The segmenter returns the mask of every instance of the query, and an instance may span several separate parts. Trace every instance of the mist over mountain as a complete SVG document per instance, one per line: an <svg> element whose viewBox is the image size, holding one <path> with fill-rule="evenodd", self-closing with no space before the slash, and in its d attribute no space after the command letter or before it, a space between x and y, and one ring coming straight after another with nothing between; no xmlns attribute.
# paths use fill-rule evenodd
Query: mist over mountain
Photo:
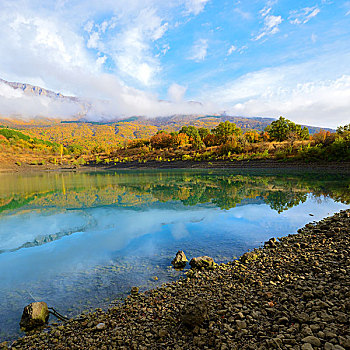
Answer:
<svg viewBox="0 0 350 350"><path fill-rule="evenodd" d="M232 116L228 115L224 112L207 114L195 113L180 113L157 116L150 118L141 115L128 117L116 115L98 115L92 102L86 99L73 96L67 96L60 93L29 84L16 82L11 82L0 79L0 123L5 126L18 128L36 126L56 126L60 124L70 123L94 125L111 125L115 126L115 133L123 139L123 135L118 135L119 131L127 126L137 128L143 127L146 129L159 130L176 131L180 129L182 125L191 125L210 128L214 127L219 123L226 120L236 123L243 131L252 129L260 131L264 130L275 118L261 117L254 117ZM16 104L12 105L13 112L9 113L7 106L2 103L4 99L15 99ZM186 105L191 106L195 109L199 109L203 108L203 103L195 101L187 101ZM319 131L321 127L315 126L302 125L308 127L311 134ZM131 134L132 138L137 138L144 134L138 131ZM38 114L28 114L28 111L33 111L33 104L37 104L36 109ZM50 108L55 109L61 113L50 114ZM165 106L172 103L169 101L158 101ZM321 128L323 129L333 131L329 128ZM98 101L100 105L104 101Z"/></svg>
<svg viewBox="0 0 350 350"><path fill-rule="evenodd" d="M211 114L216 113L219 109L218 107L210 104L192 100L188 101L183 100L183 95L173 91L170 95L170 100L160 100L154 95L124 88L125 91L120 91L120 87L111 82L102 85L105 92L104 96L99 98L95 97L71 96L26 83L12 82L0 79L0 116L9 118L26 119L40 118L77 119L83 118L88 121L108 121L124 119L134 115L141 115L145 117L151 118L176 114Z"/></svg>

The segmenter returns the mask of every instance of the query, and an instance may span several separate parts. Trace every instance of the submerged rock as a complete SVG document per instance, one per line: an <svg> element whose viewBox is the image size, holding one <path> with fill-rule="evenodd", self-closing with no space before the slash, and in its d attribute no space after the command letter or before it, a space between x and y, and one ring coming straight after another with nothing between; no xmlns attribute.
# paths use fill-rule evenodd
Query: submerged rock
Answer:
<svg viewBox="0 0 350 350"><path fill-rule="evenodd" d="M189 264L190 264L191 268L198 268L196 269L202 268L206 269L214 267L214 263L215 265L213 258L206 256L202 256L200 257L192 258Z"/></svg>
<svg viewBox="0 0 350 350"><path fill-rule="evenodd" d="M40 328L46 324L49 318L49 312L47 304L44 302L33 302L25 307L23 311L22 317L20 322L20 326L24 331L28 331L33 330L36 328Z"/></svg>
<svg viewBox="0 0 350 350"><path fill-rule="evenodd" d="M186 265L188 261L184 252L182 251L178 251L174 259L173 259L171 263L174 267L174 268L179 269L183 269Z"/></svg>

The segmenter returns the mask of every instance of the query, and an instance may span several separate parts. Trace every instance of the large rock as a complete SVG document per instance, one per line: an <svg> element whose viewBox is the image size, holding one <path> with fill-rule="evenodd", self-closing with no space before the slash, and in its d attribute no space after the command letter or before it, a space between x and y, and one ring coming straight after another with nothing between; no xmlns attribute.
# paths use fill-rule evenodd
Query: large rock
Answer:
<svg viewBox="0 0 350 350"><path fill-rule="evenodd" d="M270 238L269 240L264 243L264 244L266 247L275 248L277 244L277 242L276 238Z"/></svg>
<svg viewBox="0 0 350 350"><path fill-rule="evenodd" d="M205 269L209 268L213 268L215 263L213 259L213 258L206 256L200 256L202 257L198 257L192 258L189 264L190 264L191 268L197 268L197 269L201 268L205 268Z"/></svg>
<svg viewBox="0 0 350 350"><path fill-rule="evenodd" d="M135 296L139 294L139 288L135 286L131 288L131 295Z"/></svg>
<svg viewBox="0 0 350 350"><path fill-rule="evenodd" d="M182 251L178 251L174 259L173 259L171 263L174 267L174 268L179 269L183 269L186 265L188 261L184 252Z"/></svg>
<svg viewBox="0 0 350 350"><path fill-rule="evenodd" d="M182 323L186 326L190 328L195 328L193 327L200 326L208 317L208 306L207 301L203 299L198 297L186 303L182 309L180 315L180 319Z"/></svg>
<svg viewBox="0 0 350 350"><path fill-rule="evenodd" d="M21 329L28 331L44 326L47 322L49 318L49 312L47 304L44 302L33 302L24 308L20 324Z"/></svg>
<svg viewBox="0 0 350 350"><path fill-rule="evenodd" d="M255 252L248 252L244 254L240 257L240 262L245 263L247 263L257 260L258 256Z"/></svg>

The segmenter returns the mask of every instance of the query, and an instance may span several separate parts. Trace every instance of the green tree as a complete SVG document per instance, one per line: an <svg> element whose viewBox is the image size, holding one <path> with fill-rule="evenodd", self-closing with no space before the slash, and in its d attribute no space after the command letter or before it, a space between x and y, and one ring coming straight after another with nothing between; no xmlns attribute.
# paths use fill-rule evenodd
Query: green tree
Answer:
<svg viewBox="0 0 350 350"><path fill-rule="evenodd" d="M340 126L336 129L336 130L338 134L343 134L345 132L350 132L350 124L346 124L348 125Z"/></svg>
<svg viewBox="0 0 350 350"><path fill-rule="evenodd" d="M240 128L236 126L236 124L229 121L224 121L226 122L221 122L217 127L212 130L212 132L220 138L222 143L227 142L227 141L231 135L234 135L239 136L242 132Z"/></svg>
<svg viewBox="0 0 350 350"><path fill-rule="evenodd" d="M267 127L265 129L269 134L271 140L279 141L279 142L289 139L287 138L305 139L309 139L309 133L308 128L304 127L303 128L299 125L294 123L291 121L280 116L280 118L274 121Z"/></svg>
<svg viewBox="0 0 350 350"><path fill-rule="evenodd" d="M205 137L209 135L210 133L209 129L205 128L200 128L199 127L198 132L200 136L202 141L203 141Z"/></svg>
<svg viewBox="0 0 350 350"><path fill-rule="evenodd" d="M269 133L271 139L280 142L286 140L289 130L288 120L280 116L279 120L274 121L268 126L267 126L265 130Z"/></svg>
<svg viewBox="0 0 350 350"><path fill-rule="evenodd" d="M193 126L189 125L191 126L183 126L179 132L179 133L183 133L187 135L190 139L195 140L200 138L199 132L197 128Z"/></svg>
<svg viewBox="0 0 350 350"><path fill-rule="evenodd" d="M346 124L348 125L341 126L337 128L337 134L339 134L345 141L349 142L350 140L350 124Z"/></svg>

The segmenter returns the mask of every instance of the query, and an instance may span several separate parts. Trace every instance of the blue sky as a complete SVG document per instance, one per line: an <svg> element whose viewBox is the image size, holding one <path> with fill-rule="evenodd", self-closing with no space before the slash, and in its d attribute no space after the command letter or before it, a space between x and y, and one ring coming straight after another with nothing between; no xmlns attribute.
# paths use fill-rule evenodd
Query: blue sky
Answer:
<svg viewBox="0 0 350 350"><path fill-rule="evenodd" d="M264 0L246 1L224 0L127 0L69 0L46 1L2 0L0 4L0 77L7 80L30 83L67 94L89 99L92 105L91 118L110 118L133 115L157 116L178 113L219 113L224 111L231 115L276 117L283 115L297 122L332 127L350 122L350 1L320 0L310 1ZM43 101L20 103L22 97L0 84L0 113L16 113L8 107L16 104L18 110L29 115L46 114L69 116L74 112L74 106L59 106ZM189 104L190 99L202 104Z"/></svg>

